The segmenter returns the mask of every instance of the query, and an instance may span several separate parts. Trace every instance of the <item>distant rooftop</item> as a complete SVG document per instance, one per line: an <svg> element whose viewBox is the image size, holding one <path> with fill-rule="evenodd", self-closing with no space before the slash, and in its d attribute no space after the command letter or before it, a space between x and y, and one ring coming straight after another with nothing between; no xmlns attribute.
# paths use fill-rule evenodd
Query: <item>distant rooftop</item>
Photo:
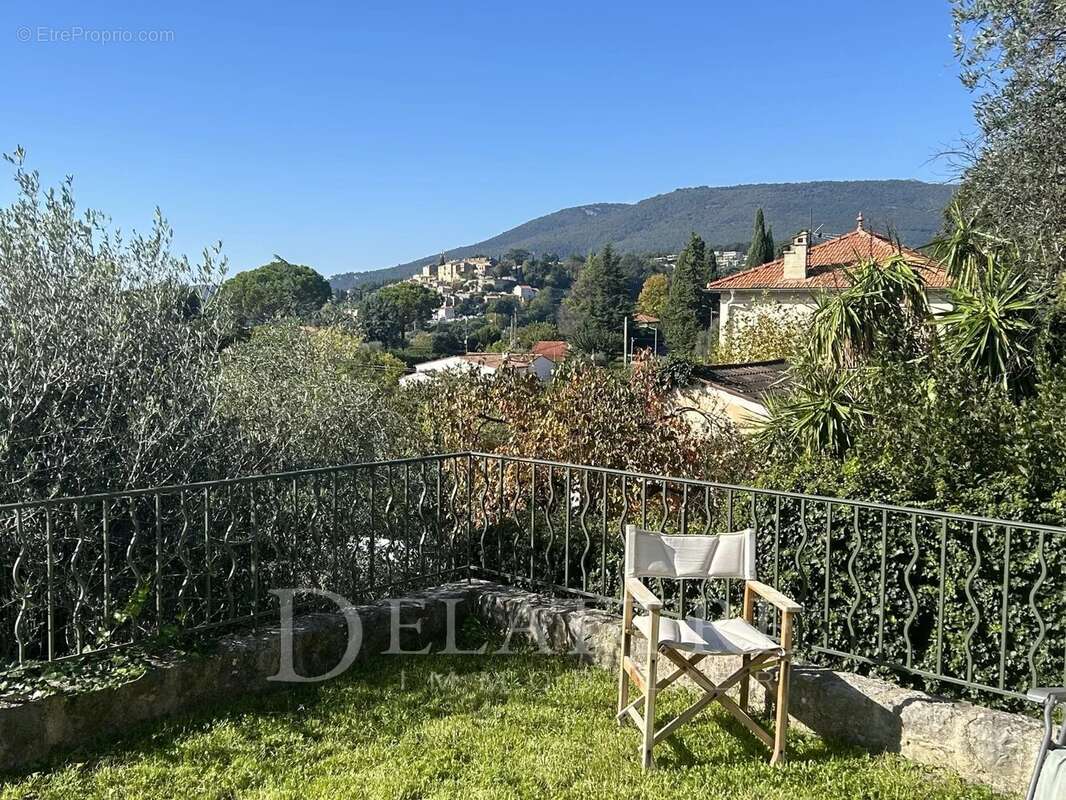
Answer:
<svg viewBox="0 0 1066 800"><path fill-rule="evenodd" d="M539 354L534 352L528 353L508 353L480 352L478 353L469 353L461 357L464 361L481 366L492 368L499 368L503 366L516 367L529 367L535 361Z"/></svg>
<svg viewBox="0 0 1066 800"><path fill-rule="evenodd" d="M542 340L533 344L532 351L537 354L543 356L556 363L563 361L568 355L568 346L567 342L560 340Z"/></svg>

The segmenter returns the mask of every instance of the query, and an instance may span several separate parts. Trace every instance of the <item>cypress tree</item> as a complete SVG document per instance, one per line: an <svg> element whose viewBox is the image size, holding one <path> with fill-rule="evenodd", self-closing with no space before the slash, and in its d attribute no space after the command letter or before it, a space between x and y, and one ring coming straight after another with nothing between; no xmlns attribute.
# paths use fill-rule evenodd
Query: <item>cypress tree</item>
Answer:
<svg viewBox="0 0 1066 800"><path fill-rule="evenodd" d="M670 289L664 316L664 332L672 354L689 357L693 354L700 331L706 326L709 308L704 290L710 275L705 244L701 237L693 232L687 245L679 256L670 285Z"/></svg>
<svg viewBox="0 0 1066 800"><path fill-rule="evenodd" d="M752 239L746 259L746 267L754 267L765 263L764 258L766 250L766 234L763 211L761 207L757 209L754 221Z"/></svg>
<svg viewBox="0 0 1066 800"><path fill-rule="evenodd" d="M768 227L766 233L764 252L763 259L763 263L767 263L774 260L776 256L776 247L772 231L772 227Z"/></svg>

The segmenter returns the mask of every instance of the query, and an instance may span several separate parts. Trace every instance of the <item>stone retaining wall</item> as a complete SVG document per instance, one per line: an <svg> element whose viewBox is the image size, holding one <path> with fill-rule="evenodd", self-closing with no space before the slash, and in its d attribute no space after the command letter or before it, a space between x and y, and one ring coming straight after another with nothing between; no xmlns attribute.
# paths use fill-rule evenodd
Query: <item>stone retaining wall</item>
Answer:
<svg viewBox="0 0 1066 800"><path fill-rule="evenodd" d="M171 663L161 663L140 678L123 685L65 695L56 695L20 704L0 703L0 771L24 770L54 754L90 743L95 739L115 736L136 724L232 698L237 695L286 688L293 685L266 679L279 671L279 631L275 626L256 634L223 637L210 652ZM299 676L323 675L338 664L348 645L348 624L341 614L324 613L296 616L293 627L293 666ZM444 600L456 601L457 619L469 613L472 595L471 586L453 585L409 595L411 602L402 606L402 623L422 623L421 632L405 627L400 630L402 647L411 651L444 635L447 609ZM387 601L357 608L362 630L361 658L382 652L389 646L390 620Z"/></svg>

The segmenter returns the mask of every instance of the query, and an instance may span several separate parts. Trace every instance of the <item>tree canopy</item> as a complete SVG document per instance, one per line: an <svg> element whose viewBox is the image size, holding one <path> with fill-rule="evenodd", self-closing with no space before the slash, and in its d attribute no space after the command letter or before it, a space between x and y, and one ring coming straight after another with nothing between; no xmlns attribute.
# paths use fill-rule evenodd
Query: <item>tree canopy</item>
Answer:
<svg viewBox="0 0 1066 800"><path fill-rule="evenodd" d="M238 318L247 325L255 325L276 317L292 317L306 319L319 310L330 298L332 293L328 281L311 267L291 263L276 255L274 260L258 268L239 273L224 283L221 290L224 298Z"/></svg>
<svg viewBox="0 0 1066 800"><path fill-rule="evenodd" d="M669 291L669 279L667 275L662 273L657 273L648 277L645 281L638 297L637 306L638 311L662 320L665 312Z"/></svg>
<svg viewBox="0 0 1066 800"><path fill-rule="evenodd" d="M412 282L403 282L386 286L366 296L359 306L359 322L367 339L380 342L387 347L398 347L403 345L405 331L418 323L426 321L441 302L441 296L427 287Z"/></svg>
<svg viewBox="0 0 1066 800"><path fill-rule="evenodd" d="M1066 127L1062 123L1066 110L1066 4L1044 0L1020 3L1015 0L954 0L955 46L962 68L962 81L975 95L974 111L980 137L963 145L963 184L960 194L968 212L981 218L982 224L1017 246L1041 288L1050 285L1066 268L1066 185L1062 173L1063 155L1066 151Z"/></svg>

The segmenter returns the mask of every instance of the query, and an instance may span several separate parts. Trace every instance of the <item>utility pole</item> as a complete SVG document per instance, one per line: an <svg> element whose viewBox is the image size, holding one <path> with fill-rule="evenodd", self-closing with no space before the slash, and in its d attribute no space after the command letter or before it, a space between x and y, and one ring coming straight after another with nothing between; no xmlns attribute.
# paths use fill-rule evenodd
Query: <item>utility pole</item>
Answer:
<svg viewBox="0 0 1066 800"><path fill-rule="evenodd" d="M628 361L627 353L629 344L628 327L628 315L624 317L623 328L623 366L627 365Z"/></svg>

